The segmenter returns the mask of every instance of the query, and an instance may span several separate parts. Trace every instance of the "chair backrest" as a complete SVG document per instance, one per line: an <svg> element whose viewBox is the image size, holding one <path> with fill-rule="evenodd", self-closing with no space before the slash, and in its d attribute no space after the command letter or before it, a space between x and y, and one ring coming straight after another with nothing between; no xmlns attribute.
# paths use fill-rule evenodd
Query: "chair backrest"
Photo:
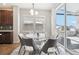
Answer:
<svg viewBox="0 0 79 59"><path fill-rule="evenodd" d="M22 39L25 40L25 44L28 46L33 46L33 39L31 38L24 39L26 38Z"/></svg>
<svg viewBox="0 0 79 59"><path fill-rule="evenodd" d="M23 44L29 46L33 46L33 39L31 38L23 38L19 35L17 36L19 37L21 44Z"/></svg>
<svg viewBox="0 0 79 59"><path fill-rule="evenodd" d="M25 41L23 39L19 34L18 36L20 40L21 45L25 45Z"/></svg>
<svg viewBox="0 0 79 59"><path fill-rule="evenodd" d="M48 39L48 40L43 47L41 51L45 52L46 54L48 49L48 48L53 47L57 46L56 45L57 40L55 39Z"/></svg>
<svg viewBox="0 0 79 59"><path fill-rule="evenodd" d="M22 39L25 40L26 47L27 46L32 46L33 48L33 53L35 54L37 50L36 48L36 44L35 46L34 42L32 38L27 38L29 39Z"/></svg>
<svg viewBox="0 0 79 59"><path fill-rule="evenodd" d="M19 35L22 39L24 36L21 32Z"/></svg>

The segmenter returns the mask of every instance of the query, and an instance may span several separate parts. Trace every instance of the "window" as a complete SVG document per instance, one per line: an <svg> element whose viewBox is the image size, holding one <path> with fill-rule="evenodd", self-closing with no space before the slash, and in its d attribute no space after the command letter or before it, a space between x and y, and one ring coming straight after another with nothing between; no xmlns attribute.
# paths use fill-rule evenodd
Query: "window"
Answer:
<svg viewBox="0 0 79 59"><path fill-rule="evenodd" d="M66 18L67 22L67 26L76 26L76 16L71 15L67 15L67 20Z"/></svg>

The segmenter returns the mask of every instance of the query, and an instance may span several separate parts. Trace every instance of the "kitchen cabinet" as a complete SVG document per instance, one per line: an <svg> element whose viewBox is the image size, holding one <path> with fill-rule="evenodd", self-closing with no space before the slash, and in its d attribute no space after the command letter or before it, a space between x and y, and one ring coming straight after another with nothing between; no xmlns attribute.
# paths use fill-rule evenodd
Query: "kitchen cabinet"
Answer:
<svg viewBox="0 0 79 59"><path fill-rule="evenodd" d="M13 32L0 32L0 44L12 44L13 42Z"/></svg>
<svg viewBox="0 0 79 59"><path fill-rule="evenodd" d="M12 44L13 42L13 10L1 9L0 12L0 44Z"/></svg>

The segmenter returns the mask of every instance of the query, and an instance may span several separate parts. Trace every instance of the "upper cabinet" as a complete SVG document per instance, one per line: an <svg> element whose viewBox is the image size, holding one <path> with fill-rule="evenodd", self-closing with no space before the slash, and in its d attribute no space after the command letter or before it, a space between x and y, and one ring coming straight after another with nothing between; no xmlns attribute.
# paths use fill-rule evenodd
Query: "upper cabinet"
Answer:
<svg viewBox="0 0 79 59"><path fill-rule="evenodd" d="M0 30L9 30L13 29L13 10L9 8L5 9L2 9L1 7L0 12Z"/></svg>
<svg viewBox="0 0 79 59"><path fill-rule="evenodd" d="M3 25L12 25L13 23L13 11L5 10L0 10L0 24Z"/></svg>

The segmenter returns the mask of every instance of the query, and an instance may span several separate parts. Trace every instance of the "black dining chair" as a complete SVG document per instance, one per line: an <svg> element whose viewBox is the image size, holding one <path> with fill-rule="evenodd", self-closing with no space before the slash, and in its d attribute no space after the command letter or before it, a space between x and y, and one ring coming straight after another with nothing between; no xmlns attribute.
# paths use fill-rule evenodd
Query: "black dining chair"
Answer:
<svg viewBox="0 0 79 59"><path fill-rule="evenodd" d="M26 50L25 51L25 46L29 46L33 47L33 51L29 54L35 54L35 50L36 51L33 43L33 39L31 38L21 38L18 34L18 36L20 40L21 46L18 53L19 55L23 46L24 46L24 51L23 56L25 54Z"/></svg>
<svg viewBox="0 0 79 59"><path fill-rule="evenodd" d="M42 51L43 53L44 51L44 53L49 55L48 49L52 47L55 47L56 50L58 50L57 46L57 40L55 39L48 39L48 40L45 44L41 50L40 55ZM56 56L57 54L57 52L55 51ZM53 52L53 51L52 50L52 52ZM58 52L59 52L60 51L58 51Z"/></svg>

